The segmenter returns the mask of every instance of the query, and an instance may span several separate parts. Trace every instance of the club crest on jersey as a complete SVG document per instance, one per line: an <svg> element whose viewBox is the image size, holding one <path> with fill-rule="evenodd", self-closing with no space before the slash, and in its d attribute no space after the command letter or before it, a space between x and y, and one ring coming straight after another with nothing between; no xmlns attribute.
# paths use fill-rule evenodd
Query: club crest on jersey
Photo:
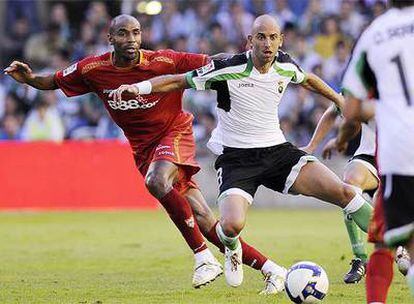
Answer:
<svg viewBox="0 0 414 304"><path fill-rule="evenodd" d="M281 94L283 91L283 83L284 85L283 81L279 81L278 84L278 92Z"/></svg>
<svg viewBox="0 0 414 304"><path fill-rule="evenodd" d="M196 70L198 76L201 76L213 70L214 70L215 66L214 65L214 61L211 61L209 64L199 68L199 69Z"/></svg>
<svg viewBox="0 0 414 304"><path fill-rule="evenodd" d="M195 222L194 223L194 218L193 216L189 217L191 218L185 219L185 223L186 223L188 227L193 228L194 228Z"/></svg>
<svg viewBox="0 0 414 304"><path fill-rule="evenodd" d="M72 65L63 70L63 77L64 77L74 72L77 68L77 63L76 63Z"/></svg>

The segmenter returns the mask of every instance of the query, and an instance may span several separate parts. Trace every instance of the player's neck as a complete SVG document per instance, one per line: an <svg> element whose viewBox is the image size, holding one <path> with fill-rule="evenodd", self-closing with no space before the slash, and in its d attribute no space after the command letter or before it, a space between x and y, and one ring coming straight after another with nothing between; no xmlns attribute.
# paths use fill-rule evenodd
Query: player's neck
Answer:
<svg viewBox="0 0 414 304"><path fill-rule="evenodd" d="M126 67L130 67L134 66L138 64L140 60L140 53L139 51L136 57L137 58L132 59L132 60L116 54L116 52L113 52L112 60L112 64L117 67L125 68Z"/></svg>
<svg viewBox="0 0 414 304"><path fill-rule="evenodd" d="M272 65L273 61L273 60L268 62L264 62L258 59L257 57L253 56L252 55L252 59L254 67L262 74L268 73L268 72Z"/></svg>

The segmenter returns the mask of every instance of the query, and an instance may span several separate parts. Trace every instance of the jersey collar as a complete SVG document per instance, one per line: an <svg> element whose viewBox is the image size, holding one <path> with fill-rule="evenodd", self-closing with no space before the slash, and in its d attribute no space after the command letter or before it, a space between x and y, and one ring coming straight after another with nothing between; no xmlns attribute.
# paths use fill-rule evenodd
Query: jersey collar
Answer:
<svg viewBox="0 0 414 304"><path fill-rule="evenodd" d="M138 50L138 55L139 59L136 65L128 67L119 67L114 64L113 57L113 51L110 52L110 61L112 66L117 69L124 70L128 70L140 65L143 61L144 59L144 55L142 51L143 50Z"/></svg>

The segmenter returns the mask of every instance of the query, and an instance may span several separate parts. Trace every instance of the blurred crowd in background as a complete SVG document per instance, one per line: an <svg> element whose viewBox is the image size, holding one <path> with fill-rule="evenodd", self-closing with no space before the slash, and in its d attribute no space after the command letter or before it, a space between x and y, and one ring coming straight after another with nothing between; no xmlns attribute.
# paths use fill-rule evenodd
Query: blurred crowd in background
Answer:
<svg viewBox="0 0 414 304"><path fill-rule="evenodd" d="M341 76L347 63L353 44L362 30L377 16L386 11L386 2L379 0L177 0L166 0L157 2L163 6L159 14L140 12L137 8L146 4L142 1L129 0L119 1L58 1L10 0L0 3L2 30L0 34L0 61L3 70L13 60L22 60L30 64L35 72L46 73L61 69L86 56L93 54L100 54L111 50L107 40L108 25L111 18L121 13L131 14L137 17L142 27L142 48L155 50L169 48L180 51L211 54L222 53L238 53L246 50L246 39L255 16L265 13L273 15L279 20L284 32L283 50L289 53L304 70L315 73L339 92ZM2 73L0 77L0 140L48 140L117 138L124 140L122 132L112 122L99 99L93 93L69 99L59 90L41 92L16 82ZM284 96L279 113L282 128L288 140L300 146L307 143L319 119L329 103L324 99L301 88L291 86ZM200 154L206 153L204 144L215 125L215 91L197 92L187 89L184 100L185 108L196 115L194 128Z"/></svg>

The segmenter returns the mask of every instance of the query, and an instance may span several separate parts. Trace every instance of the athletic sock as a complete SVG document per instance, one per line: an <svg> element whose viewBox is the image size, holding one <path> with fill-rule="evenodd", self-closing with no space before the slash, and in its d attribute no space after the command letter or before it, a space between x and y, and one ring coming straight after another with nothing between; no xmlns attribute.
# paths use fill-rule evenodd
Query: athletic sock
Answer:
<svg viewBox="0 0 414 304"><path fill-rule="evenodd" d="M284 268L278 265L274 262L270 260L267 260L264 264L262 268L261 269L262 274L265 275L269 274L270 273L276 273L282 271Z"/></svg>
<svg viewBox="0 0 414 304"><path fill-rule="evenodd" d="M367 250L366 245L365 238L361 230L356 224L353 220L351 215L347 215L344 211L344 222L347 229L347 231L351 245L352 251L355 257L360 259L364 262L368 261L367 260Z"/></svg>
<svg viewBox="0 0 414 304"><path fill-rule="evenodd" d="M233 251L234 250L236 250L240 244L239 237L239 235L238 235L234 237L230 237L226 235L225 234L220 224L220 222L216 227L217 234L220 240L223 244L226 247Z"/></svg>
<svg viewBox="0 0 414 304"><path fill-rule="evenodd" d="M266 257L253 247L248 244L240 237L239 239L241 244L243 253L242 260L243 263L257 270L261 270L266 261L268 261L267 257ZM217 221L210 231L205 235L206 239L217 247L218 247L221 252L224 253L224 245L220 240L217 233L216 228L218 223Z"/></svg>
<svg viewBox="0 0 414 304"><path fill-rule="evenodd" d="M360 194L356 194L346 207L343 209L346 214L350 214L355 222L362 231L367 232L369 223L373 212L373 208Z"/></svg>
<svg viewBox="0 0 414 304"><path fill-rule="evenodd" d="M196 265L199 265L207 261L215 261L215 258L211 252L207 247L206 249L198 252L194 254L195 261Z"/></svg>
<svg viewBox="0 0 414 304"><path fill-rule="evenodd" d="M162 205L165 209L174 223L181 233L187 243L194 253L200 252L207 249L204 239L196 222L193 215L192 210L188 201L174 188L163 197L159 200Z"/></svg>
<svg viewBox="0 0 414 304"><path fill-rule="evenodd" d="M385 303L387 298L388 290L391 284L393 276L393 255L391 251L387 249L376 249L371 255L368 262L367 272L366 279L366 289L367 303Z"/></svg>
<svg viewBox="0 0 414 304"><path fill-rule="evenodd" d="M414 265L411 265L407 274L407 279L408 285L410 289L413 296L414 296Z"/></svg>

